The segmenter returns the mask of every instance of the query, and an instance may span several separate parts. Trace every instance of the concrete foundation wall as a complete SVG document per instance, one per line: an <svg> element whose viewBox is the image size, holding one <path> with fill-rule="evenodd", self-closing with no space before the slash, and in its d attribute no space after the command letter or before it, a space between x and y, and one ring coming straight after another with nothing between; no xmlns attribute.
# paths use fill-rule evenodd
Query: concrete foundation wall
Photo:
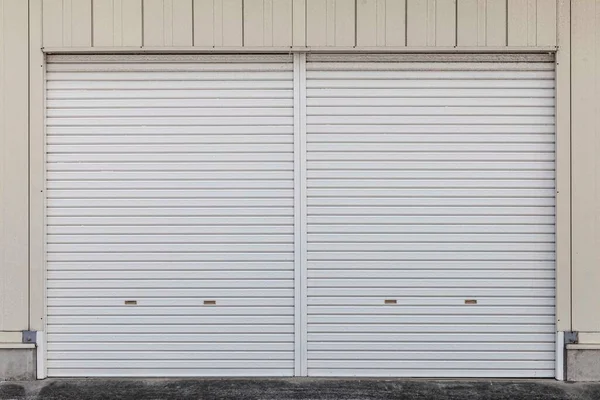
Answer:
<svg viewBox="0 0 600 400"><path fill-rule="evenodd" d="M4 381L8 380L15 381L32 380L36 379L36 348L16 349L0 349L0 380Z"/></svg>

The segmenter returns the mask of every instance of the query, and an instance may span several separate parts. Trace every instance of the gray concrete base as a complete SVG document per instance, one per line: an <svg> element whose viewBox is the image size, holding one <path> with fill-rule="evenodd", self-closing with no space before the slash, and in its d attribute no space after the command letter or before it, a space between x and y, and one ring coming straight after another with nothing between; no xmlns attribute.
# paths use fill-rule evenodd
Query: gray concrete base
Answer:
<svg viewBox="0 0 600 400"><path fill-rule="evenodd" d="M68 379L53 379L29 382L0 382L0 399L35 400L105 400L109 399L136 400L174 399L183 400L313 400L407 400L411 399L428 400L594 400L600 399L600 383L567 383L550 380L478 380L474 381L458 380L439 381L388 379L328 379L295 378L291 379Z"/></svg>
<svg viewBox="0 0 600 400"><path fill-rule="evenodd" d="M32 348L16 349L0 349L0 380L6 381L7 380L32 380L36 379L36 349Z"/></svg>
<svg viewBox="0 0 600 400"><path fill-rule="evenodd" d="M566 361L567 381L578 382L595 381L600 382L600 348L583 345L568 345L566 352Z"/></svg>

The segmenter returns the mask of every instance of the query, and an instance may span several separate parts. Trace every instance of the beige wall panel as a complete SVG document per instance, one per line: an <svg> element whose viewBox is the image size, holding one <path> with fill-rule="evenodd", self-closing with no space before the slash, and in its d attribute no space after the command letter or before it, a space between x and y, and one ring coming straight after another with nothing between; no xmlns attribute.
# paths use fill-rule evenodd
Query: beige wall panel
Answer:
<svg viewBox="0 0 600 400"><path fill-rule="evenodd" d="M44 47L63 47L63 0L45 0L43 4L43 43Z"/></svg>
<svg viewBox="0 0 600 400"><path fill-rule="evenodd" d="M93 45L96 47L138 47L142 46L142 0L94 0L93 5Z"/></svg>
<svg viewBox="0 0 600 400"><path fill-rule="evenodd" d="M226 47L231 46L243 46L243 33L242 29L243 23L243 10L242 8L243 0L222 0L222 22L221 24L222 28L220 32L222 39L222 45ZM220 34L217 29L217 34Z"/></svg>
<svg viewBox="0 0 600 400"><path fill-rule="evenodd" d="M434 46L456 46L456 28L457 16L456 14L457 0L435 0L435 39Z"/></svg>
<svg viewBox="0 0 600 400"><path fill-rule="evenodd" d="M244 46L253 47L263 46L268 47L275 46L280 47L292 45L292 0L244 0Z"/></svg>
<svg viewBox="0 0 600 400"><path fill-rule="evenodd" d="M457 45L471 47L480 46L485 44L485 9L487 1L485 0L459 0L457 7Z"/></svg>
<svg viewBox="0 0 600 400"><path fill-rule="evenodd" d="M307 46L318 47L333 46L350 47L355 45L355 0L307 0L307 5L306 28Z"/></svg>
<svg viewBox="0 0 600 400"><path fill-rule="evenodd" d="M386 0L386 4L385 8L386 12L385 17L385 45L390 46L406 46L406 0Z"/></svg>
<svg viewBox="0 0 600 400"><path fill-rule="evenodd" d="M30 237L29 256L29 270L30 274L29 291L30 306L29 321L30 330L45 331L46 280L45 269L45 157L45 101L44 97L45 89L45 67L44 56L40 49L42 41L42 0L29 0L29 7L30 18L29 31L30 44L29 49L29 158L29 197L29 233Z"/></svg>
<svg viewBox="0 0 600 400"><path fill-rule="evenodd" d="M187 47L192 46L193 36L192 19L193 21L192 0L144 0L144 8L143 6L144 20L143 24L144 30L144 46L149 47Z"/></svg>
<svg viewBox="0 0 600 400"><path fill-rule="evenodd" d="M570 0L559 0L559 6L560 22L557 28L559 49L556 55L556 192L556 310L557 331L572 331L571 324L571 159L571 47Z"/></svg>
<svg viewBox="0 0 600 400"><path fill-rule="evenodd" d="M293 42L293 8L292 3L298 0L272 0L273 8L272 17L273 15L272 30L272 45L276 47L286 46L292 46Z"/></svg>
<svg viewBox="0 0 600 400"><path fill-rule="evenodd" d="M429 0L406 0L406 21L406 40L407 46L427 46L428 30L428 14Z"/></svg>
<svg viewBox="0 0 600 400"><path fill-rule="evenodd" d="M214 33L215 31L214 16L215 7L214 0L194 0L193 6L194 12L193 18L194 24L194 45L201 47L211 47L215 45L215 38Z"/></svg>
<svg viewBox="0 0 600 400"><path fill-rule="evenodd" d="M357 46L369 47L384 46L405 46L406 6L405 0L357 0L356 9L357 30L356 35Z"/></svg>
<svg viewBox="0 0 600 400"><path fill-rule="evenodd" d="M92 44L92 0L70 0L70 19L65 18L65 31L68 27L71 35L70 42L72 47L90 47ZM65 39L65 45L67 43Z"/></svg>
<svg viewBox="0 0 600 400"><path fill-rule="evenodd" d="M28 249L28 112L28 2L21 0L0 0L0 7L0 331L16 331L28 329L29 284Z"/></svg>
<svg viewBox="0 0 600 400"><path fill-rule="evenodd" d="M293 46L302 47L306 46L306 42L307 36L306 32L307 8L306 0L292 0L292 9L293 21L292 25L293 31L292 36L293 34Z"/></svg>
<svg viewBox="0 0 600 400"><path fill-rule="evenodd" d="M557 5L555 1L550 1L538 0L537 5L537 33L536 42L537 46L555 46L557 43Z"/></svg>
<svg viewBox="0 0 600 400"><path fill-rule="evenodd" d="M600 170L600 85L600 0L572 0L572 34L571 38L572 60L572 152L572 201L573 220L572 243L573 247L572 284L573 307L572 322L574 331L600 331L600 297L598 287L600 280Z"/></svg>
<svg viewBox="0 0 600 400"><path fill-rule="evenodd" d="M486 45L495 47L498 46L507 46L507 4L506 0L487 0L486 11Z"/></svg>
<svg viewBox="0 0 600 400"><path fill-rule="evenodd" d="M549 33L545 33L546 38L547 45L554 45L556 42L556 5L554 1L544 0L508 0L508 46L534 46L538 45L538 28L548 31L552 31L554 36L553 40L549 41L547 37ZM540 13L546 14L539 20ZM552 27L544 26L549 23L553 26Z"/></svg>

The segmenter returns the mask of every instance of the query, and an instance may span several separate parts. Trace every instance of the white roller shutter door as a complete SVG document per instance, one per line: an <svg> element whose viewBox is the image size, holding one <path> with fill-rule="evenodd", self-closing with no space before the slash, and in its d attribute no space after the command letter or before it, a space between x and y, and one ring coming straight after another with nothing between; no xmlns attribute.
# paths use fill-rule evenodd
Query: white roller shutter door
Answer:
<svg viewBox="0 0 600 400"><path fill-rule="evenodd" d="M47 218L48 376L287 376L552 377L554 372L555 302L555 191L554 64L549 56L405 55L308 55L288 55L225 55L49 56L47 70Z"/></svg>
<svg viewBox="0 0 600 400"><path fill-rule="evenodd" d="M554 163L554 65L550 63L365 62L323 61L337 57L314 56L307 70L308 314L308 375L317 376L502 377L552 377L554 373L555 308Z"/></svg>
<svg viewBox="0 0 600 400"><path fill-rule="evenodd" d="M117 57L103 56L86 63L83 57L50 57L47 78L47 126L48 376L292 376L294 369L294 169L293 66L291 56Z"/></svg>

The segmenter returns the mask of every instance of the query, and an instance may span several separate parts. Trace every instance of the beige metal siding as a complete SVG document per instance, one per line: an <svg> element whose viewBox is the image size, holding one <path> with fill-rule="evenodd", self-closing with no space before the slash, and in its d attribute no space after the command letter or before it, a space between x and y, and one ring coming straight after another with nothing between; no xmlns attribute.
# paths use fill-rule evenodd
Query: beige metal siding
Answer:
<svg viewBox="0 0 600 400"><path fill-rule="evenodd" d="M26 1L18 0L0 0L0 331L15 331L27 329L28 324L28 135L28 5Z"/></svg>
<svg viewBox="0 0 600 400"><path fill-rule="evenodd" d="M401 47L405 46L420 47L501 47L505 46L530 47L556 45L556 2L552 0L244 0L84 0L45 0L43 13L44 48L104 47L141 47L152 48L175 47L291 47Z"/></svg>
<svg viewBox="0 0 600 400"><path fill-rule="evenodd" d="M600 202L600 159L597 152L600 147L600 0L572 1L572 35L571 39L572 59L572 157L572 217L573 273L572 277L573 315L573 329L579 331L600 331L600 299L598 293L600 251L598 245L600 238L599 206Z"/></svg>

